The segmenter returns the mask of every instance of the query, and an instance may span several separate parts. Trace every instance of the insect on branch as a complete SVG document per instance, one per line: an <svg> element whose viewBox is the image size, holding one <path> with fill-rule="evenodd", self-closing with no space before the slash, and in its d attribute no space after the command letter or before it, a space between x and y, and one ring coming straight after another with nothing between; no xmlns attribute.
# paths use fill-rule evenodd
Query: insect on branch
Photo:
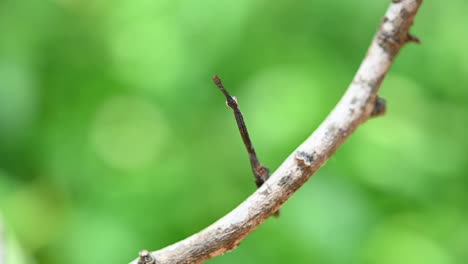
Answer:
<svg viewBox="0 0 468 264"><path fill-rule="evenodd" d="M269 175L269 169L263 165L262 165L257 156L254 148L250 138L248 132L243 116L239 108L239 105L236 97L230 95L223 85L219 77L217 75L213 76L213 80L216 85L224 95L226 98L226 105L232 109L243 141L249 155L250 162L253 174L255 178L255 182L258 188L268 179Z"/></svg>

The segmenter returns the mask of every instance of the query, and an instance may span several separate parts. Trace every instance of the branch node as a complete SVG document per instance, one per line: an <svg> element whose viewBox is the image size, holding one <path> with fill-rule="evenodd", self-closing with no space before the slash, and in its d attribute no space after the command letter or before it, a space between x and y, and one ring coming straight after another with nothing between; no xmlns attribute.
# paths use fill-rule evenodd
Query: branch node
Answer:
<svg viewBox="0 0 468 264"><path fill-rule="evenodd" d="M297 163L300 167L307 168L311 167L312 163L314 160L314 155L312 154L308 154L307 152L301 151L297 151L295 157Z"/></svg>
<svg viewBox="0 0 468 264"><path fill-rule="evenodd" d="M234 100L234 101L236 105L238 105L238 101L237 97L233 96L230 97ZM226 106L232 109L233 107L231 103L231 106L228 100L224 103L226 103Z"/></svg>
<svg viewBox="0 0 468 264"><path fill-rule="evenodd" d="M384 115L386 112L386 100L378 96L377 96L374 103L374 108L371 113L371 117L376 117Z"/></svg>
<svg viewBox="0 0 468 264"><path fill-rule="evenodd" d="M151 254L148 250L144 249L139 252L139 257L138 264L157 264L156 260Z"/></svg>
<svg viewBox="0 0 468 264"><path fill-rule="evenodd" d="M238 102L236 97L230 95L227 91L223 85L221 80L218 75L214 75L213 78L212 78L215 84L220 90L224 95L226 98L226 105L232 109L235 110L238 106Z"/></svg>
<svg viewBox="0 0 468 264"><path fill-rule="evenodd" d="M252 169L254 170L255 182L258 189L269 177L269 169L266 167L260 164L256 166Z"/></svg>
<svg viewBox="0 0 468 264"><path fill-rule="evenodd" d="M417 37L409 33L407 35L406 42L409 43L407 42L412 42L417 44L421 44L421 40Z"/></svg>

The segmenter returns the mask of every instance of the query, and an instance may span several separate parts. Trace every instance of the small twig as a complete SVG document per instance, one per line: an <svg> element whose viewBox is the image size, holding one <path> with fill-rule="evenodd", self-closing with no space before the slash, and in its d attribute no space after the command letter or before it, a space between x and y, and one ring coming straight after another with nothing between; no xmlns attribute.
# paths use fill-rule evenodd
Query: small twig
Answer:
<svg viewBox="0 0 468 264"><path fill-rule="evenodd" d="M245 146L249 155L252 170L255 178L255 182L258 188L269 178L269 169L260 163L248 133L246 125L242 114L239 108L238 102L236 97L230 95L223 85L219 77L217 75L213 76L213 80L217 87L219 88L226 98L226 103L233 111L239 130Z"/></svg>
<svg viewBox="0 0 468 264"><path fill-rule="evenodd" d="M409 33L408 33L406 41L409 42L413 42L417 44L421 44L421 40L417 37Z"/></svg>

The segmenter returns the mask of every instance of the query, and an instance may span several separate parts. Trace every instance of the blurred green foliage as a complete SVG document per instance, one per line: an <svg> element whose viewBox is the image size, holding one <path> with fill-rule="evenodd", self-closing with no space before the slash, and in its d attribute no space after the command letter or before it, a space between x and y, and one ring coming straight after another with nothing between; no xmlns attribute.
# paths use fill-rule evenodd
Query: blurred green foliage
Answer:
<svg viewBox="0 0 468 264"><path fill-rule="evenodd" d="M230 91L238 97L260 159L273 170L318 126L347 88L390 1L264 0L215 1L207 0L0 0L0 210L5 230L7 264L56 263L128 263L143 248L154 250L175 242L205 227L235 207L255 189L246 154L231 113L224 105L224 99L211 82L211 75L219 74ZM208 263L376 263L447 264L468 262L468 61L467 0L425 1L411 31L423 40L423 45L408 45L401 52L383 85L381 95L388 100L388 115L369 122L359 129L328 163L282 208L282 218L269 220L243 242L236 251L214 259Z"/></svg>

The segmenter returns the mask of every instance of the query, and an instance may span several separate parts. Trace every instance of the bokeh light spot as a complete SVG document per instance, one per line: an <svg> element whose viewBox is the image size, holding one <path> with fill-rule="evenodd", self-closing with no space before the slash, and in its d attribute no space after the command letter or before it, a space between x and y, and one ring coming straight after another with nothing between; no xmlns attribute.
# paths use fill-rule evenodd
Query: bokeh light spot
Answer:
<svg viewBox="0 0 468 264"><path fill-rule="evenodd" d="M13 137L18 136L24 129L30 125L35 115L37 96L35 81L31 73L26 67L14 62L7 62L3 61L0 65L0 133L7 133Z"/></svg>
<svg viewBox="0 0 468 264"><path fill-rule="evenodd" d="M378 227L368 242L364 257L365 261L361 263L381 263L379 264L396 263L427 264L448 264L455 263L446 250L429 237L421 233L412 230L406 227L404 222L397 221L397 222L390 221L385 223Z"/></svg>
<svg viewBox="0 0 468 264"><path fill-rule="evenodd" d="M107 101L97 110L94 122L91 129L91 140L97 154L101 158L111 166L117 168L128 170L143 168L148 166L153 163L163 147L163 143L167 136L167 127L160 112L155 105L138 98L128 97L113 97Z"/></svg>
<svg viewBox="0 0 468 264"><path fill-rule="evenodd" d="M125 1L116 4L108 19L109 49L113 62L116 75L136 89L141 89L153 92L159 95L167 95L184 71L185 48L181 34L181 30L173 20L171 4L167 1Z"/></svg>

